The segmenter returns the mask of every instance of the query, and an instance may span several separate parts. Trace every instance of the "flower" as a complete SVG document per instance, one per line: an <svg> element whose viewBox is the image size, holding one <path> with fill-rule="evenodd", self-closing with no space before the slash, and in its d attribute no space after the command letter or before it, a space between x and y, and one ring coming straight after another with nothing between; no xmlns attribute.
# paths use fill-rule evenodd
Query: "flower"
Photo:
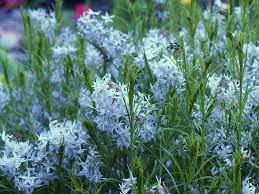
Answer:
<svg viewBox="0 0 259 194"><path fill-rule="evenodd" d="M170 87L182 88L184 81L183 75L180 69L177 65L175 60L171 57L166 47L171 40L175 38L171 37L164 36L160 30L156 29L151 29L148 33L143 39L138 46L140 51L141 51L136 59L135 58L136 62L140 68L144 68L145 66L144 53L151 70L153 74L157 80L154 84L151 85L151 91L154 95L155 99L163 104L165 96L168 91Z"/></svg>
<svg viewBox="0 0 259 194"><path fill-rule="evenodd" d="M80 36L85 39L92 44L95 48L99 50L103 56L104 63L109 63L109 65L103 63L103 66L107 66L109 71L114 77L118 78L119 70L123 65L123 56L130 54L134 52L134 46L130 42L130 36L119 31L113 28L109 25L112 21L113 16L109 16L107 13L103 16L100 16L100 12L96 12L89 10L78 20L77 24L77 28Z"/></svg>
<svg viewBox="0 0 259 194"><path fill-rule="evenodd" d="M52 48L53 54L53 58L59 62L61 62L64 58L68 56L68 55L72 57L74 56L77 50L72 46L65 46L67 47L61 46L56 46Z"/></svg>
<svg viewBox="0 0 259 194"><path fill-rule="evenodd" d="M15 176L18 172L18 170L22 163L24 163L30 160L31 150L32 152L32 146L28 141L26 142L17 142L13 140L12 141L13 136L8 135L7 136L5 131L3 131L0 136L2 140L4 143L4 148L1 152L2 157L0 159L0 168L2 172L6 175L8 175Z"/></svg>
<svg viewBox="0 0 259 194"><path fill-rule="evenodd" d="M137 180L135 176L134 178L131 171L130 172L130 178L126 179L123 179L123 183L120 186L120 194L128 194L130 190L131 191L134 187L135 188L137 184Z"/></svg>
<svg viewBox="0 0 259 194"><path fill-rule="evenodd" d="M77 20L84 15L84 11L85 12L93 9L89 6L82 4L77 4L75 10L76 8L76 18Z"/></svg>
<svg viewBox="0 0 259 194"><path fill-rule="evenodd" d="M85 161L80 160L78 163L79 167L80 165L80 170L77 174L79 175L77 176L85 176L87 179L96 183L100 182L102 175L99 168L100 168L101 164L100 157L98 153L94 147L91 147L90 146L88 155Z"/></svg>
<svg viewBox="0 0 259 194"><path fill-rule="evenodd" d="M169 194L169 193L168 189L164 186L164 183L162 187L162 184L161 177L159 180L158 177L156 177L157 181L157 184L154 186L152 188L149 192L151 194Z"/></svg>
<svg viewBox="0 0 259 194"><path fill-rule="evenodd" d="M56 27L57 23L55 16L53 12L47 13L45 9L40 8L36 10L28 10L28 14L35 30L39 30L43 31L50 41L53 41Z"/></svg>
<svg viewBox="0 0 259 194"><path fill-rule="evenodd" d="M252 86L258 86L259 82L259 47L251 43L247 44L245 44L243 48L243 51L246 55L245 71L245 75L244 79L246 83L250 84Z"/></svg>
<svg viewBox="0 0 259 194"><path fill-rule="evenodd" d="M24 163L26 160L23 158L18 156L14 156L12 157L8 156L5 154L1 157L0 164L0 168L3 173L7 175L11 175L14 176L17 172L22 163Z"/></svg>
<svg viewBox="0 0 259 194"><path fill-rule="evenodd" d="M18 189L26 193L31 194L34 189L48 184L51 181L58 178L57 173L57 166L61 164L64 169L70 167L72 159L81 169L80 173L75 175L81 176L84 175L90 181L98 182L102 176L99 170L100 163L98 152L89 145L87 141L88 139L88 135L82 127L80 123L67 120L63 121L51 121L49 125L49 130L40 133L37 140L32 145L29 141L23 142L19 142L12 140L14 136L6 135L4 130L0 136L4 144L4 148L1 152L0 165L0 169L5 175L14 179L15 184ZM88 151L88 156L85 162L82 162L82 159Z"/></svg>
<svg viewBox="0 0 259 194"><path fill-rule="evenodd" d="M32 173L34 174L33 176L31 172L35 171L35 169L33 168L27 168L25 174L22 174L17 177L15 177L15 184L18 189L26 194L32 194L34 189L42 186L46 183L42 179L37 176L39 175Z"/></svg>
<svg viewBox="0 0 259 194"><path fill-rule="evenodd" d="M216 147L216 151L219 157L219 159L223 160L225 162L227 166L231 166L232 164L231 160L230 159L231 156L233 152L233 149L231 145L226 145L226 146L222 144L221 145Z"/></svg>
<svg viewBox="0 0 259 194"><path fill-rule="evenodd" d="M98 129L102 131L106 132L116 141L119 148L128 148L130 144L130 124L128 112L129 108L129 103L128 90L125 84L118 84L112 81L110 74L106 74L102 79L98 78L93 84L93 91L90 97L93 103L89 102L89 92L83 89L81 91L79 102L81 104L81 108L83 111L86 107L89 108L92 104L96 105L92 108L96 111L96 115L93 119L96 124ZM155 116L152 114L154 110L154 105L149 102L150 100L149 98L141 93L137 93L134 97L134 112L135 116L134 121L136 128L134 136L134 140L140 139L145 142L151 141L154 137L157 131L157 127L156 120Z"/></svg>
<svg viewBox="0 0 259 194"><path fill-rule="evenodd" d="M89 44L88 43L85 49L85 61L84 61L86 65L96 70L96 75L99 75L102 71L103 65L105 62L101 53L101 52L96 49L93 45Z"/></svg>
<svg viewBox="0 0 259 194"><path fill-rule="evenodd" d="M0 6L4 6L5 9L11 9L20 5L24 3L24 0L5 0L1 1L1 2Z"/></svg>
<svg viewBox="0 0 259 194"><path fill-rule="evenodd" d="M103 19L104 23L108 24L109 23L113 22L113 18L116 16L110 16L107 11L104 16L103 14L101 17Z"/></svg>
<svg viewBox="0 0 259 194"><path fill-rule="evenodd" d="M249 181L251 178L246 177L244 181L242 183L242 193L245 194L256 194L256 187Z"/></svg>
<svg viewBox="0 0 259 194"><path fill-rule="evenodd" d="M58 153L62 146L64 146L64 159L65 163L68 158L74 158L81 154L83 147L82 147L86 142L88 138L87 134L86 133L82 128L81 124L80 123L69 121L71 120L67 120L63 122L53 121L51 121L49 125L49 131L42 132L38 137L39 145L39 146L42 150L44 147L48 147L48 151Z"/></svg>

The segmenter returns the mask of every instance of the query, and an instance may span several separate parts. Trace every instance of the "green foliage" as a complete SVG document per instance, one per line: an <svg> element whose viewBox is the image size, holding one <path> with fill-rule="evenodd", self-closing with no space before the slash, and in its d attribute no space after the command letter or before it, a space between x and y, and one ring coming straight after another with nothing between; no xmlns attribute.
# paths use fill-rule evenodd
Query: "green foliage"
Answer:
<svg viewBox="0 0 259 194"><path fill-rule="evenodd" d="M235 15L234 11L235 1L231 0L229 10L224 15L227 25L227 48L229 52L223 56L215 54L217 36L221 27L216 19L212 17L213 8L209 9L211 15L204 21L205 32L209 37L204 41L197 41L195 36L203 11L197 1L193 1L188 5L181 4L178 0L167 1L161 8L154 1L142 0L137 1L129 0L115 0L113 11L115 15L114 26L124 32L133 32L134 42L138 43L150 29L158 28L165 34L176 33L175 42L170 44L167 49L169 54L183 74L185 88L180 95L177 91L177 86L170 86L166 94L164 103L151 99L157 106L156 115L160 132L156 136L156 140L151 143L144 143L136 140L137 120L135 92L139 91L150 95L150 88L157 80L147 58L145 50L143 52L144 68L140 69L134 62L135 53L124 56L123 65L119 72L119 81L127 86L128 103L124 98L130 125L130 144L129 149L119 149L107 134L103 132L98 133L96 123L92 120L84 119L83 125L89 136L89 142L96 147L102 162L102 171L104 178L100 184L93 183L84 178L78 177L72 173L66 173L62 163L64 159L65 145L63 141L58 154L58 179L49 186L38 189L34 193L69 193L73 192L82 194L103 193L109 190L114 193L119 187L123 178L128 178L131 173L136 177L137 187L132 189L133 193L143 194L149 191L157 176L163 180L171 193L190 193L191 189L197 186L203 192L216 193L222 188L237 194L242 193L242 181L245 175L258 174L258 164L243 159L241 135L244 130L244 115L245 107L252 89L245 85L244 80L246 53L244 49L246 43L258 41L259 25L257 21L259 4L257 1L240 1L241 11L240 32L235 32ZM79 99L81 85L84 85L91 93L97 76L85 61L86 56L85 49L88 44L96 48L103 58L103 64L100 76L104 76L112 62L106 51L94 42L76 36L76 62L74 62L71 55L66 55L62 61L65 71L61 86L65 97L70 98L68 103L58 107L53 101L52 93L55 89L51 83L51 72L52 48L56 43L50 41L42 31L33 26L26 10L22 10L24 25L24 44L28 59L28 64L19 66L15 60L9 59L5 51L0 50L0 71L3 75L3 79L9 90L10 95L13 96L13 85L21 86L23 94L22 103L29 107L31 106L29 93L26 89L28 69L36 76L35 88L31 88L45 105L50 116L56 108L61 111L60 118L70 118L75 121L80 113ZM229 135L232 130L234 152L232 166L215 176L211 172L213 167L221 168L222 164L217 156L207 152L207 139L210 118L214 110L224 107L225 127ZM239 82L234 86L238 96L236 104L229 109L219 103L217 96L208 91L208 81L216 73L222 74L221 61L228 59L230 63L228 71L232 78ZM59 24L55 33L59 33L64 26L64 19L62 13L62 0L57 0L55 6L55 17ZM13 133L16 138L34 140L38 138L35 131L28 132L18 127L18 120L17 127ZM5 177L0 177L0 193L18 193ZM21 113L10 110L15 116L22 114L26 123L33 125L29 113L25 110ZM157 18L156 13L157 8L168 11L169 17L162 21ZM254 142L251 148L258 160L258 143ZM187 35L185 41L178 33L184 29ZM198 109L200 114L199 121L194 120L194 114ZM93 115L97 115L96 104L93 104ZM192 55L192 60L188 60L188 54ZM0 129L4 127L0 118ZM252 135L258 138L258 132ZM77 64L79 72L75 72ZM259 127L256 122L253 127ZM199 53L197 46L201 48ZM166 117L166 122L162 121ZM246 169L246 165L251 167Z"/></svg>

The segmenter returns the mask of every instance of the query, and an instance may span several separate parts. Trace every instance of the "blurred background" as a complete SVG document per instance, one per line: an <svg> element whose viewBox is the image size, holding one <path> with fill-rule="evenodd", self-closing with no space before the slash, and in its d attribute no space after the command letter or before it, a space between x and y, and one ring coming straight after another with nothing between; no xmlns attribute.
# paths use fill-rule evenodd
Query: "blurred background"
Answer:
<svg viewBox="0 0 259 194"><path fill-rule="evenodd" d="M54 0L0 0L0 6L5 8L6 9L10 9L18 6L23 4L25 6L33 7L37 7L41 6L48 7L52 6L54 2ZM67 8L73 8L75 5L80 4L91 5L96 7L101 10L107 10L111 9L113 1L113 0L71 0L64 0L64 7Z"/></svg>
<svg viewBox="0 0 259 194"><path fill-rule="evenodd" d="M12 56L12 58L18 59L22 59L23 56L21 51L22 41L23 28L22 19L19 8L21 6L28 8L35 9L41 7L50 9L54 7L54 0L0 0L0 56L7 54L5 51L8 51L8 54ZM76 17L81 14L84 10L90 8L94 10L106 11L111 12L113 4L113 0L94 0L90 1L84 0L64 0L63 6L64 10L64 14L67 20L76 21Z"/></svg>

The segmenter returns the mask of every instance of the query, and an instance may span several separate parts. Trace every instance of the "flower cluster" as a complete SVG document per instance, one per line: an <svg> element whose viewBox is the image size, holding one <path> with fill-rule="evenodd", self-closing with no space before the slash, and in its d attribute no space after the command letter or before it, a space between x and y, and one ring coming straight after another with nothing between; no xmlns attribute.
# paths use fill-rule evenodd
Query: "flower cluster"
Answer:
<svg viewBox="0 0 259 194"><path fill-rule="evenodd" d="M241 193L254 194L258 192L257 163L259 116L258 110L259 98L259 48L256 39L258 35L252 33L253 29L252 16L256 10L245 1L229 9L219 0L212 1L213 5L196 10L196 1L186 10L182 5L163 0L149 1L139 0L126 3L129 9L125 15L129 14L129 29L120 26L123 18L90 10L77 20L76 28L65 25L64 18L56 19L54 12L42 9L25 11L25 51L28 51L26 63L17 68L17 72L11 73L3 65L4 82L0 84L0 170L2 183L12 182L15 189L27 194L44 192L65 193L119 193L123 194L140 192L165 194L174 193ZM177 19L171 8L179 9Z"/></svg>
<svg viewBox="0 0 259 194"><path fill-rule="evenodd" d="M124 179L123 180L122 184L120 186L120 194L127 194L135 192L138 188L137 182L137 178L132 175L132 172L130 172L130 178ZM163 182L163 185L160 178L159 180L156 176L157 182L157 183L153 186L150 188L146 188L148 193L166 194L170 194L170 193L164 184Z"/></svg>
<svg viewBox="0 0 259 194"><path fill-rule="evenodd" d="M111 79L111 74L106 74L102 79L98 79L94 82L93 87L93 91L91 95L87 90L82 90L79 100L82 110L91 108L92 107L96 113L96 115L93 119L95 122L99 130L107 132L112 138L116 140L117 144L120 148L124 147L128 148L130 146L131 136L131 129L129 117L129 102L128 91L126 85L114 83ZM147 97L140 93L134 96L134 125L137 127L134 130L134 138L138 139L139 137L142 141L147 142L154 138L155 134L157 130L156 118L153 114L154 105L152 105ZM88 100L90 98L92 102Z"/></svg>
<svg viewBox="0 0 259 194"><path fill-rule="evenodd" d="M44 131L38 136L36 141L33 144L28 141L24 142L16 141L13 136L7 135L5 131L2 131L1 138L4 143L4 148L1 152L0 168L3 173L13 179L17 188L26 193L32 193L34 189L46 185L51 181L61 176L58 172L58 168L66 169L71 164L72 160L79 169L72 173L79 176L85 176L90 181L99 182L102 176L99 171L100 161L98 154L93 147L89 147L87 142L88 136L80 124L69 120L62 122L52 121L49 125L49 130ZM88 152L85 162L82 162L84 155Z"/></svg>
<svg viewBox="0 0 259 194"><path fill-rule="evenodd" d="M180 68L177 64L177 61L170 56L170 52L168 52L167 47L168 43L172 42L175 38L163 35L161 31L157 29L151 29L147 34L139 45L140 50L142 51L136 60L136 63L142 68L144 68L147 62L151 70L157 81L151 85L151 90L154 95L154 98L160 102L164 101L166 94L169 90L169 89L174 87L179 89L179 91L183 89L184 83L183 74ZM145 57L147 61L145 62Z"/></svg>
<svg viewBox="0 0 259 194"><path fill-rule="evenodd" d="M118 77L119 70L123 65L123 56L134 52L134 48L133 44L131 44L130 40L130 36L119 31L115 29L111 26L113 16L109 16L107 12L105 15L100 15L100 12L94 12L90 10L84 14L84 16L80 18L77 24L77 27L80 35L84 38L94 46L101 52L105 64L104 65L115 77Z"/></svg>
<svg viewBox="0 0 259 194"><path fill-rule="evenodd" d="M28 13L29 16L32 24L36 30L40 30L42 31L48 36L49 40L53 40L57 23L54 13L54 12L47 13L45 9L39 8L41 9L33 10L29 10Z"/></svg>

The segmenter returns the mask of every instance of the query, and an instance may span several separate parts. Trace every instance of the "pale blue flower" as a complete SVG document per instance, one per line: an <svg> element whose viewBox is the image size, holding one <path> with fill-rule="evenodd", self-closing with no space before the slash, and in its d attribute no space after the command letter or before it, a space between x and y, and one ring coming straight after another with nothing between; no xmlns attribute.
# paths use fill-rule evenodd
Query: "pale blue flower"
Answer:
<svg viewBox="0 0 259 194"><path fill-rule="evenodd" d="M244 181L242 183L242 193L245 194L256 194L256 188L250 181L251 178L247 177L246 177Z"/></svg>
<svg viewBox="0 0 259 194"><path fill-rule="evenodd" d="M45 181L38 177L38 175L34 173L31 173L36 170L33 168L27 168L25 173L20 175L16 177L15 178L15 184L17 188L21 191L26 194L32 194L34 189L37 188L41 187L41 186L45 185Z"/></svg>
<svg viewBox="0 0 259 194"><path fill-rule="evenodd" d="M90 147L89 150L87 157L85 161L83 161L80 159L78 163L80 170L77 174L79 175L77 176L84 176L90 181L97 183L101 181L102 175L100 171L100 167L102 164L101 160L100 162L100 158L99 154L94 147Z"/></svg>
<svg viewBox="0 0 259 194"><path fill-rule="evenodd" d="M40 8L36 10L28 10L28 14L30 18L32 24L35 30L40 30L44 32L47 37L50 41L53 41L56 27L57 23L54 12L47 13L45 9L42 9Z"/></svg>
<svg viewBox="0 0 259 194"><path fill-rule="evenodd" d="M106 74L102 79L98 78L93 85L93 91L91 95L91 98L95 106L91 107L96 110L96 115L93 119L96 124L97 128L101 131L107 132L117 143L118 148L128 148L130 144L130 133L129 108L129 102L128 91L126 85L118 83L112 82L110 74ZM150 103L149 97L142 94L138 92L134 97L134 122L136 129L134 133L132 141L134 141L138 139L145 142L148 142L152 140L158 130L157 129L156 119L154 115L152 115L155 109L154 105ZM86 90L81 90L82 92L79 102L82 104L82 108L91 106Z"/></svg>
<svg viewBox="0 0 259 194"><path fill-rule="evenodd" d="M108 71L114 75L117 79L118 77L119 70L123 65L123 56L127 55L134 52L134 46L130 42L130 36L119 31L113 28L109 25L112 21L113 16L106 15L100 17L100 12L87 11L84 16L79 19L77 24L77 28L80 35L82 37L94 45L96 44L100 49L102 49L105 54L101 53L105 63L109 62Z"/></svg>
<svg viewBox="0 0 259 194"><path fill-rule="evenodd" d="M120 194L129 194L130 190L131 192L135 190L133 189L136 189L137 183L137 178L133 176L132 172L130 170L130 178L124 179L123 178L123 182L124 183L120 184Z"/></svg>

